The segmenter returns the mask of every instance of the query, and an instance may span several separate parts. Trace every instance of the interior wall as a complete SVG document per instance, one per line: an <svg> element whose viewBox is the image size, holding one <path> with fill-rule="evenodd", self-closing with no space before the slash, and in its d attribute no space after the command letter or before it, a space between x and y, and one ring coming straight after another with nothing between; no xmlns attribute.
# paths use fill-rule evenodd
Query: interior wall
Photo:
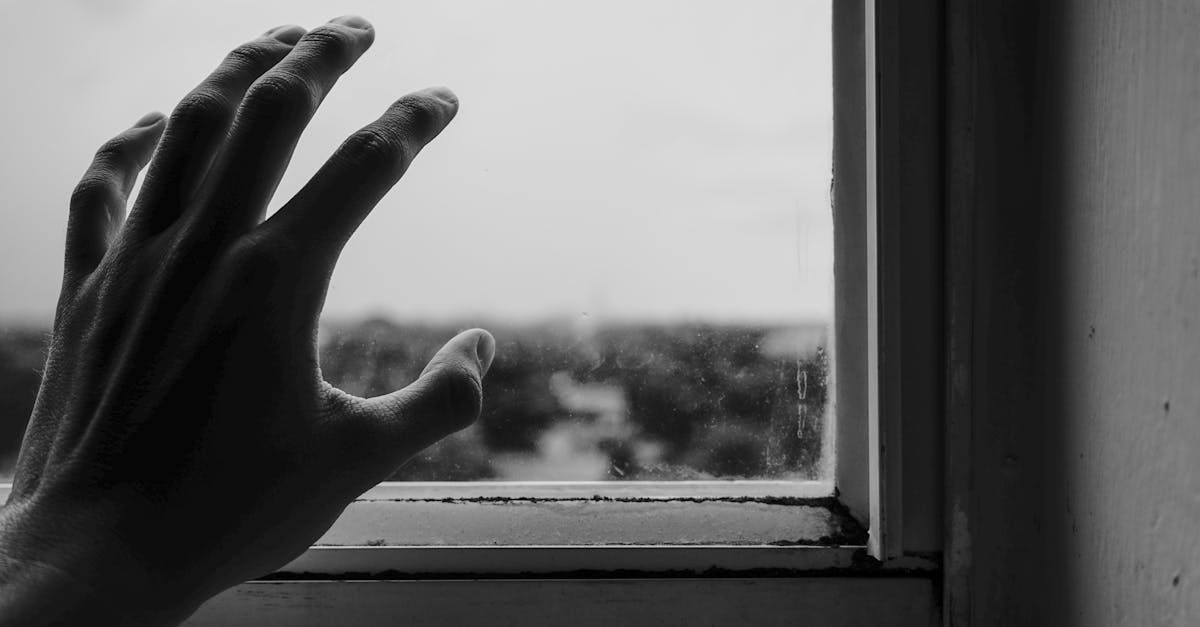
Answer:
<svg viewBox="0 0 1200 627"><path fill-rule="evenodd" d="M959 589L948 586L947 615L977 625L1200 625L1200 35L1200 6L1193 1L1061 0L1052 2L948 0L949 166L970 170L949 183L950 232L971 241L952 243L951 276L965 269L973 278L953 335L969 343L969 428L957 432L970 451L971 493L951 497L952 530L957 502L970 521L952 534L951 545L970 546Z"/></svg>
<svg viewBox="0 0 1200 627"><path fill-rule="evenodd" d="M1059 86L1054 103L1060 105L1056 163L1046 187L1047 201L1062 212L1056 228L1062 245L1050 247L1044 256L1057 270L1053 284L1060 306L1049 336L1061 371L1049 374L1048 398L1057 398L1063 421L1063 450L1045 452L1061 471L1066 490L1062 502L1045 504L1054 512L1069 563L1067 596L1074 602L1071 614L1077 624L1193 625L1200 623L1200 35L1200 6L1193 1L1131 2L1124 0L1073 0L1052 30L1064 47L1060 66L1049 84Z"/></svg>

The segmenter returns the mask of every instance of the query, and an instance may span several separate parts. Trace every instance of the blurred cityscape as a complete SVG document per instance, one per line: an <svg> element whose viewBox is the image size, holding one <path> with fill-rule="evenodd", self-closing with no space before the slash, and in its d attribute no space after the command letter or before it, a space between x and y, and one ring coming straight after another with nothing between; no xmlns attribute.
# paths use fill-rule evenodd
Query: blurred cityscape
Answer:
<svg viewBox="0 0 1200 627"><path fill-rule="evenodd" d="M825 325L765 326L697 324L590 324L587 320L512 327L488 326L497 339L497 356L484 382L484 410L478 423L426 450L394 473L393 480L438 481L498 480L575 481L597 480L810 479L823 476L822 453L826 422L828 362ZM341 324L323 323L320 336L322 373L329 382L353 394L371 396L390 392L413 381L429 359L459 328L441 325L401 324L380 318ZM46 329L11 327L0 331L0 480L9 477L37 390L47 334Z"/></svg>

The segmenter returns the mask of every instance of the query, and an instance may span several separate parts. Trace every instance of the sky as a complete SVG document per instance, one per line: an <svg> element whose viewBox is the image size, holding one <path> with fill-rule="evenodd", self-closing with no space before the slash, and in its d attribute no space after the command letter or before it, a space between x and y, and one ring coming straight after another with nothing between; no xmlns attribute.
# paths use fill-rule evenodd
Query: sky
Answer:
<svg viewBox="0 0 1200 627"><path fill-rule="evenodd" d="M48 322L58 293L68 196L98 146L152 109L167 112L235 46L278 24L315 25L347 12L366 16L377 30L375 45L337 85L310 124L271 205L273 211L296 191L348 134L377 117L396 97L429 85L449 85L462 105L452 125L422 152L399 185L380 203L341 255L323 314L328 320L383 316L407 320L477 319L520 322L589 315L593 320L773 322L824 320L832 313L830 0L620 1L280 1L48 0L10 8L0 67L0 191L0 321Z"/></svg>

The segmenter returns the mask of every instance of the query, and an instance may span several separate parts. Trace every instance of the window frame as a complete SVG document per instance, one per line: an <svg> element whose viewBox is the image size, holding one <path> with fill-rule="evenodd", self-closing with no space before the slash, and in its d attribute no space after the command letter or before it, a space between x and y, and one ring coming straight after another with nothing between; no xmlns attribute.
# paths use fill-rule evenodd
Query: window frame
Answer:
<svg viewBox="0 0 1200 627"><path fill-rule="evenodd" d="M835 261L837 314L835 318L836 438L835 482L844 503L870 531L869 552L880 561L942 550L944 457L943 424L947 362L945 351L945 246L943 204L943 4L938 0L915 0L902 5L894 0L864 0L860 22L848 15L841 34L835 22L835 54L841 50L843 67L835 67ZM855 245L864 247L866 256L854 256ZM847 42L857 31L862 46ZM864 124L852 122L860 110ZM852 79L838 84L838 74ZM839 48L838 37L849 45Z"/></svg>
<svg viewBox="0 0 1200 627"><path fill-rule="evenodd" d="M684 563L710 569L785 568L796 573L841 567L865 552L876 566L932 571L940 567L942 519L943 259L940 120L941 104L941 4L935 0L910 1L864 0L860 3L834 2L834 24L835 98L835 271L845 271L837 277L834 353L836 362L832 482L791 482L773 481L540 483L536 482L384 483L360 497L359 504L406 500L417 514L433 514L419 504L424 499L504 501L512 508L541 501L603 498L615 504L649 498L687 510L721 498L742 497L748 506L782 498L832 499L868 530L864 545L788 547L770 546L780 540L765 535L757 546L716 541L701 547L673 543L671 526L659 529L660 542L633 545L599 542L584 528L568 544L536 542L540 530L533 529L526 544L488 549L491 539L482 535L453 546L369 547L365 536L357 546L315 547L280 573L319 566L321 575L364 571L349 566L368 563L393 572L412 572L416 563L444 574L554 574L566 571L554 554L587 571L610 562L646 573L668 571ZM740 523L737 511L712 518L715 525L733 529ZM780 521L812 514L779 508ZM438 552L455 558L437 567ZM379 556L365 558L373 548Z"/></svg>

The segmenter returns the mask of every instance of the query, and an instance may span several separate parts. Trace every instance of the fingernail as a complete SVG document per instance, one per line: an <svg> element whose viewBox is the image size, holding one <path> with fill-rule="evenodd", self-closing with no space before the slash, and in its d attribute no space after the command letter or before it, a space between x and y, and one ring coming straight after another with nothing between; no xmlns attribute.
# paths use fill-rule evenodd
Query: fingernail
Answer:
<svg viewBox="0 0 1200 627"><path fill-rule="evenodd" d="M144 115L135 123L134 128L140 128L153 126L164 118L163 114L159 112L152 112Z"/></svg>
<svg viewBox="0 0 1200 627"><path fill-rule="evenodd" d="M308 30L296 25L282 25L274 28L266 32L265 35L272 38L289 45L295 45Z"/></svg>
<svg viewBox="0 0 1200 627"><path fill-rule="evenodd" d="M431 87L424 90L425 93L454 107L458 107L459 101L457 95L447 87L443 86L438 86L434 87Z"/></svg>
<svg viewBox="0 0 1200 627"><path fill-rule="evenodd" d="M332 19L329 23L335 23L362 30L370 30L374 27L367 20L359 16L353 15L347 15Z"/></svg>
<svg viewBox="0 0 1200 627"><path fill-rule="evenodd" d="M475 349L480 366L480 377L486 375L494 359L496 348L494 337L487 331L482 330L478 335L477 342Z"/></svg>

